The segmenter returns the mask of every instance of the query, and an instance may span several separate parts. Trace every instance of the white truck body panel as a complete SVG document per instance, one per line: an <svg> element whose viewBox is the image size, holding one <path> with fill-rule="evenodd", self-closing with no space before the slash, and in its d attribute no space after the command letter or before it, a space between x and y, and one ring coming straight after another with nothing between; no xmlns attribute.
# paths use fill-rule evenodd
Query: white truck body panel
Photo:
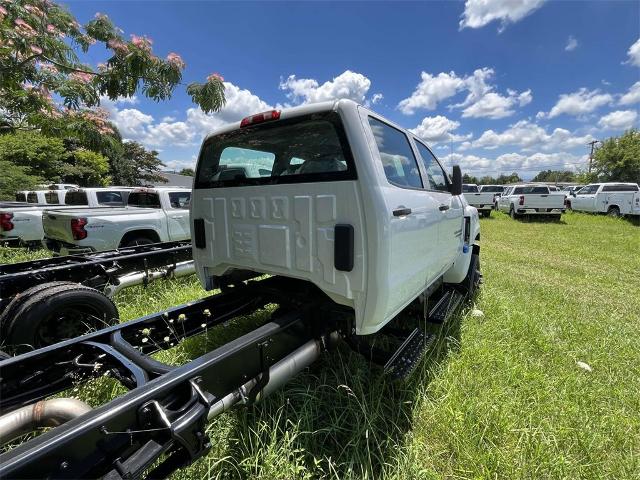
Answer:
<svg viewBox="0 0 640 480"><path fill-rule="evenodd" d="M79 206L52 204L4 208L0 209L0 214L4 213L13 215L11 221L15 227L5 232L0 225L0 241L18 241L24 243L29 243L40 242L44 239L43 218L43 213L51 209L62 210L77 208ZM87 188L82 190L86 195L86 199L88 207L100 207L97 192L122 192L124 189L96 188Z"/></svg>
<svg viewBox="0 0 640 480"><path fill-rule="evenodd" d="M433 283L444 276L447 281L459 283L466 274L471 256L471 248L463 245L464 216L471 218L472 244L479 231L477 210L469 206L462 197L452 196L449 192L397 186L389 181L383 165L393 167L392 162L380 153L369 118L383 122L389 127L402 133L414 156L419 159L418 139L410 133L351 101L342 100L283 110L272 130L278 133L279 125L295 125L309 118L338 118L346 140L348 153L342 145L347 166L352 159L358 178L269 184L257 177L259 184L245 183L226 185L217 181L226 165L208 174L208 148L215 149L218 140L223 150L225 140L243 132L239 123L223 127L206 138L201 151L191 207L191 219L203 222L206 245L199 247L193 237L196 270L205 288L212 288L212 278L240 269L309 280L336 302L354 308L357 334L375 333ZM354 234L352 270L337 269L335 265L335 232L338 225L351 225ZM285 170L280 176L296 177ZM394 215L394 211L406 211L407 215ZM422 162L419 175L426 176ZM268 177L278 181L278 174ZM201 185L201 177L209 180Z"/></svg>
<svg viewBox="0 0 640 480"><path fill-rule="evenodd" d="M135 234L156 242L188 240L190 236L188 203L191 189L176 187L149 188L133 189L129 194L128 206L102 209L80 208L48 210L43 216L44 229L48 247L63 255L115 249L121 246L125 239ZM72 233L71 222L75 218L81 218L87 221L83 228L88 233L84 239L76 239ZM133 206L132 202L139 193L158 200L159 204L152 206ZM182 199L183 203L172 204L173 195Z"/></svg>
<svg viewBox="0 0 640 480"><path fill-rule="evenodd" d="M607 213L613 208L617 208L621 215L640 215L640 194L638 184L630 183L609 182L609 183L590 184L584 187L574 195L567 197L567 201L573 210L597 213Z"/></svg>
<svg viewBox="0 0 640 480"><path fill-rule="evenodd" d="M498 209L508 213L512 211L519 215L555 215L559 216L565 211L565 197L564 193L558 191L550 192L549 187L540 185L523 185L510 186L498 200Z"/></svg>
<svg viewBox="0 0 640 480"><path fill-rule="evenodd" d="M482 192L478 186L474 184L465 184L463 187L464 197L469 204L481 211L491 211L494 207L495 192Z"/></svg>

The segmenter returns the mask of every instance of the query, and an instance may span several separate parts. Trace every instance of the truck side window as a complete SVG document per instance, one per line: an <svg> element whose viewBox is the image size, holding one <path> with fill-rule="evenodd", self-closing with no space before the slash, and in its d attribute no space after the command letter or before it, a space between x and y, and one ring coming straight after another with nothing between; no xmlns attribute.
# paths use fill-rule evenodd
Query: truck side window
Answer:
<svg viewBox="0 0 640 480"><path fill-rule="evenodd" d="M30 203L38 203L37 194L34 192L30 192L27 196L27 202Z"/></svg>
<svg viewBox="0 0 640 480"><path fill-rule="evenodd" d="M448 192L448 188L446 179L446 175L442 168L439 164L435 157L427 147L421 143L416 141L417 148L420 155L423 166L427 174L427 179L429 183L429 189L439 191ZM475 190L477 193L477 186Z"/></svg>
<svg viewBox="0 0 640 480"><path fill-rule="evenodd" d="M417 162L412 150L408 139L406 135L400 131L374 118L369 117L369 123L377 145L387 179L392 184L400 187L423 188Z"/></svg>
<svg viewBox="0 0 640 480"><path fill-rule="evenodd" d="M97 201L99 205L124 206L124 201L120 192L114 191L103 191L101 192L96 192Z"/></svg>
<svg viewBox="0 0 640 480"><path fill-rule="evenodd" d="M169 195L170 204L172 208L181 209L185 209L189 207L190 200L191 194L190 192L170 192Z"/></svg>

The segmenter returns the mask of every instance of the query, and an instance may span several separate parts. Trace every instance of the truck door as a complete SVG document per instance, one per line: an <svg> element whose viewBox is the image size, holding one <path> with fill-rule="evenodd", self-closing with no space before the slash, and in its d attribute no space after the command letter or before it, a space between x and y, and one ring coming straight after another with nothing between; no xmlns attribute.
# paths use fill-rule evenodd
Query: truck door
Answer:
<svg viewBox="0 0 640 480"><path fill-rule="evenodd" d="M189 205L190 205L191 191L177 191L175 192L168 192L168 208L165 208L167 219L169 240L185 240L190 238Z"/></svg>
<svg viewBox="0 0 640 480"><path fill-rule="evenodd" d="M438 239L441 273L447 270L454 262L462 246L464 209L459 197L452 195L449 191L449 183L445 172L436 158L426 146L420 142L416 141L417 148L422 162L424 182L429 194L436 202L440 218L438 234Z"/></svg>
<svg viewBox="0 0 640 480"><path fill-rule="evenodd" d="M596 193L600 185L590 185L580 190L580 191L573 200L574 209L591 212L597 211L595 206L596 198Z"/></svg>

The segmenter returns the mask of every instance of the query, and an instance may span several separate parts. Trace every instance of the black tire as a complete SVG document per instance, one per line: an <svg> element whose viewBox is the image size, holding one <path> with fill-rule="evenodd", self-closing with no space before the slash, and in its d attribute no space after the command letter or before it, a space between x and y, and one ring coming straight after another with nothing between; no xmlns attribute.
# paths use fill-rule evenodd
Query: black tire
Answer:
<svg viewBox="0 0 640 480"><path fill-rule="evenodd" d="M482 216L485 218L489 218L491 214L491 210L483 210L482 212Z"/></svg>
<svg viewBox="0 0 640 480"><path fill-rule="evenodd" d="M31 297L45 290L64 285L76 285L74 282L56 281L37 285L15 295L11 301L0 315L0 330L2 338L7 338L8 330L8 325L15 315L15 313L20 306Z"/></svg>
<svg viewBox="0 0 640 480"><path fill-rule="evenodd" d="M468 297L472 297L476 292L480 284L481 277L480 262L480 254L472 254L467 274L464 279L460 285L461 289Z"/></svg>
<svg viewBox="0 0 640 480"><path fill-rule="evenodd" d="M609 208L607 212L607 215L614 218L617 218L621 216L619 207L615 206L613 206Z"/></svg>
<svg viewBox="0 0 640 480"><path fill-rule="evenodd" d="M570 211L572 210L571 201L567 200L565 203L566 209Z"/></svg>
<svg viewBox="0 0 640 480"><path fill-rule="evenodd" d="M150 245L157 242L147 237L141 236L137 237L129 238L121 243L121 247L132 247L144 245Z"/></svg>
<svg viewBox="0 0 640 480"><path fill-rule="evenodd" d="M519 216L515 211L515 210L512 205L509 213L511 218L514 220L518 219L519 217Z"/></svg>
<svg viewBox="0 0 640 480"><path fill-rule="evenodd" d="M7 320L7 342L11 345L29 345L36 349L70 338L74 338L117 322L119 317L117 309L111 300L97 290L78 284L66 284L43 290L24 301L15 311L13 318Z"/></svg>

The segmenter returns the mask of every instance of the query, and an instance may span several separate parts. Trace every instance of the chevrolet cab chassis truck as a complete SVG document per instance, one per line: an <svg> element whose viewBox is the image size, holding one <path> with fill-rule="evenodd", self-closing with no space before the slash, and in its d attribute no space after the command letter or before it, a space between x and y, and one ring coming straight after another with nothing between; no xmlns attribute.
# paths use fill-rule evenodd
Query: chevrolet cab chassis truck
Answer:
<svg viewBox="0 0 640 480"><path fill-rule="evenodd" d="M110 298L121 289L140 284L146 285L153 280L168 277L180 277L194 273L191 242L182 241L153 244L88 254L58 257L12 264L0 265L0 348L6 351L20 352L48 345L117 323L119 315L116 307Z"/></svg>
<svg viewBox="0 0 640 480"><path fill-rule="evenodd" d="M193 252L197 272L205 289L221 291L208 297L0 361L0 441L6 448L0 456L0 478L163 478L206 454L211 444L204 429L207 421L235 406L252 404L278 388L338 342L344 342L379 366L392 378L403 379L413 370L435 337L438 328L476 288L479 282L480 233L477 210L463 201L461 169L454 167L452 180L420 139L354 102L341 101L257 114L222 128L205 139L199 156L190 212ZM164 364L151 356L197 334L216 332L232 321L259 311L263 324L180 366ZM65 390L105 374L117 380L130 391L94 409L78 400L65 397ZM13 446L18 438L44 427L54 427L47 431Z"/></svg>

